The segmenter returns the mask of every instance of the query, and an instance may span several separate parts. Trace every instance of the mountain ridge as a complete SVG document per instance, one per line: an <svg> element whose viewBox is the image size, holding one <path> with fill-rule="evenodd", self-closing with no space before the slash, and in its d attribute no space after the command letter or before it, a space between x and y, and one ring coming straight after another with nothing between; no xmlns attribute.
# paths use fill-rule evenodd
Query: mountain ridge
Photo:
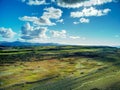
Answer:
<svg viewBox="0 0 120 90"><path fill-rule="evenodd" d="M54 43L36 43L24 42L18 41L10 42L4 41L0 41L0 46L58 46L62 44Z"/></svg>

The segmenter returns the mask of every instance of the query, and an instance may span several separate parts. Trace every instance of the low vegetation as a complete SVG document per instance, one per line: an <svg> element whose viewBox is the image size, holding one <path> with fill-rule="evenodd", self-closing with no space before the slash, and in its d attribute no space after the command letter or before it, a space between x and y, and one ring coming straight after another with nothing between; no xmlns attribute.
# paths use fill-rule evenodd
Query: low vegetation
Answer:
<svg viewBox="0 0 120 90"><path fill-rule="evenodd" d="M38 46L34 47L0 47L0 89L7 90L120 90L120 49L118 48L112 47L108 47L88 46Z"/></svg>

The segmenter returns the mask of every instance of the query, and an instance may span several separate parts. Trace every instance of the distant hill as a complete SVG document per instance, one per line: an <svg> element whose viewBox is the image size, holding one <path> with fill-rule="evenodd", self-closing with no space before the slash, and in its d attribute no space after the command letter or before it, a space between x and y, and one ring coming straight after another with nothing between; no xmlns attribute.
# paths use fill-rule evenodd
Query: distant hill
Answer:
<svg viewBox="0 0 120 90"><path fill-rule="evenodd" d="M17 41L11 42L1 41L0 44L0 46L4 47L5 46L59 46L61 44L55 43L35 43L23 42Z"/></svg>

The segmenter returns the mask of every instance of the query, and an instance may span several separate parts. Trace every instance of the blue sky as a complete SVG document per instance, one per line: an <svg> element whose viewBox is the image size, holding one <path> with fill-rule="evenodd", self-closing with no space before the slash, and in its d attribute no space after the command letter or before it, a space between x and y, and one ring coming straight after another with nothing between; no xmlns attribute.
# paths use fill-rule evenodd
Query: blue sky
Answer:
<svg viewBox="0 0 120 90"><path fill-rule="evenodd" d="M48 42L57 43L67 44L88 45L120 45L120 1L118 0L0 0L0 41L17 41L15 40L31 42L50 43Z"/></svg>

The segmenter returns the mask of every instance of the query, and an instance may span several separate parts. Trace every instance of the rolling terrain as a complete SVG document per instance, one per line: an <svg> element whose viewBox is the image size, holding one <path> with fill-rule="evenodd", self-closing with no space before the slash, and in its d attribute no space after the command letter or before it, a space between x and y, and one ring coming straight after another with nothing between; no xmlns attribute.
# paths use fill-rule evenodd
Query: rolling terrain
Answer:
<svg viewBox="0 0 120 90"><path fill-rule="evenodd" d="M18 47L20 46L12 47L5 47L1 46L0 49L0 90L120 90L120 48L104 46L32 46L28 47L26 46Z"/></svg>

